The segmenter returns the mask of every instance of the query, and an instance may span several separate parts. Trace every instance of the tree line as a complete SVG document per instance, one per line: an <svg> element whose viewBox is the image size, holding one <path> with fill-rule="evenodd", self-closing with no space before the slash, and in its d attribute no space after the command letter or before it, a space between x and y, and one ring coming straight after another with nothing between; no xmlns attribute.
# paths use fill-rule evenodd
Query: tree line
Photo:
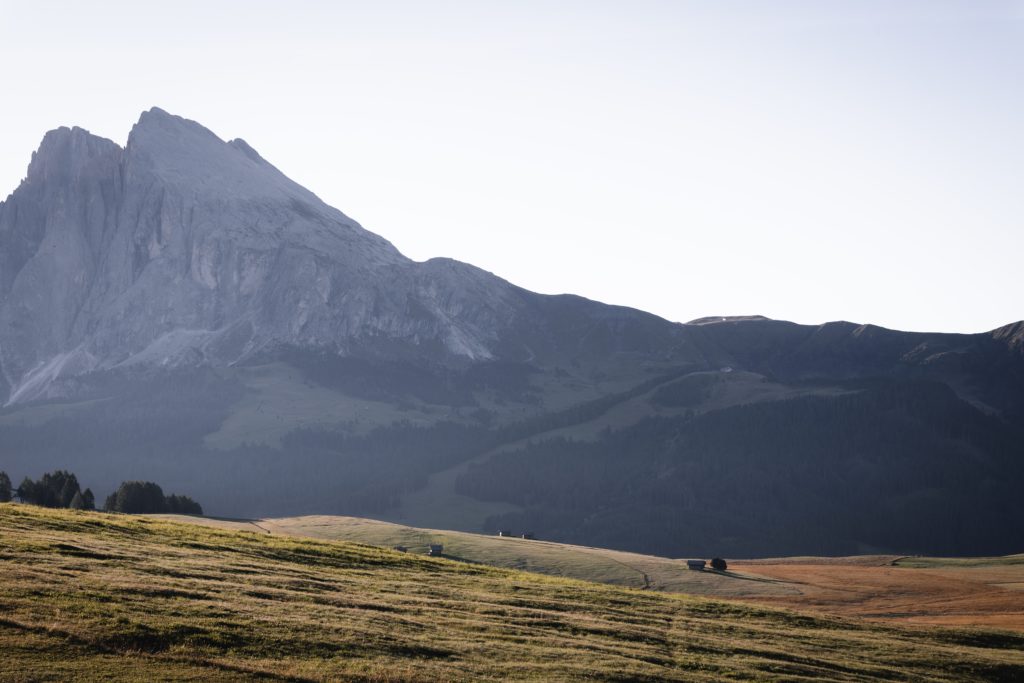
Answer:
<svg viewBox="0 0 1024 683"><path fill-rule="evenodd" d="M37 482L26 477L17 489L12 489L11 481L6 472L0 472L0 502L8 502L15 496L26 502L46 507L92 510L95 506L94 495L90 489L82 490L75 475L62 469L44 475Z"/></svg>
<svg viewBox="0 0 1024 683"><path fill-rule="evenodd" d="M82 490L75 474L63 469L43 474L39 481L27 477L14 489L8 474L0 470L0 502L8 502L17 497L21 502L45 507L87 510L95 510L95 497L90 488ZM134 514L145 513L168 513L202 515L202 507L190 497L176 494L165 495L160 486L152 482L126 481L121 483L117 490L107 497L103 509L108 512L117 512Z"/></svg>

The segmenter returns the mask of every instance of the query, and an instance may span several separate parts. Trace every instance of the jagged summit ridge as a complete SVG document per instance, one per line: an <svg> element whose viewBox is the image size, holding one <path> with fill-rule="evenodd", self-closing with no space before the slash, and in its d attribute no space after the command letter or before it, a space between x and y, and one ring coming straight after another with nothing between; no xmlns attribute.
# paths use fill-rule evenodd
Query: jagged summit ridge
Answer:
<svg viewBox="0 0 1024 683"><path fill-rule="evenodd" d="M390 244L285 177L244 142L226 143L197 123L154 109L144 113L132 130L124 148L79 128L60 128L47 134L33 158L25 181L0 208L0 365L8 401L41 398L59 377L139 362L235 362L265 345L292 343L342 347L353 338L377 334L424 336L441 333L441 320L423 321L407 330L381 308L383 283L410 278L405 271L416 267ZM461 352L487 353L473 335L459 334Z"/></svg>
<svg viewBox="0 0 1024 683"><path fill-rule="evenodd" d="M534 357L533 346L553 348L537 297L477 268L445 260L415 263L392 245L285 176L242 139L226 142L196 122L154 108L142 114L123 147L80 128L60 128L47 134L32 160L26 179L0 207L0 398L21 403L65 392L62 380L98 370L139 365L232 364L283 345L322 349L341 354L402 354L431 357L435 362L479 361L501 356ZM657 320L662 338L674 336L673 325L625 308L599 321L604 327ZM534 343L516 340L519 334L541 335Z"/></svg>
<svg viewBox="0 0 1024 683"><path fill-rule="evenodd" d="M46 134L21 185L0 206L0 403L25 402L75 392L74 378L98 371L125 368L237 364L290 347L330 354L381 357L456 366L494 360L533 364L555 371L589 358L597 366L626 363L638 371L683 366L695 369L762 366L807 374L835 368L837 354L849 353L850 372L924 362L954 366L975 349L1022 349L1019 325L982 335L914 335L846 322L809 327L754 316L710 317L682 326L642 312L570 296L545 296L531 293L470 265L442 258L418 263L284 175L241 138L226 142L198 123L154 108L141 115L124 147L79 128L59 128Z"/></svg>

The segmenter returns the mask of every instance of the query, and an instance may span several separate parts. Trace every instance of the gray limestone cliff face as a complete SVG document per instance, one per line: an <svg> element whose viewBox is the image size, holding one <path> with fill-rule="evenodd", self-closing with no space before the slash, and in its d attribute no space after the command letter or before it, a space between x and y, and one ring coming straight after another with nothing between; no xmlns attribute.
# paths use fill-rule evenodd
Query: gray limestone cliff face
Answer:
<svg viewBox="0 0 1024 683"><path fill-rule="evenodd" d="M46 134L21 185L0 206L0 405L74 394L78 377L98 371L156 367L226 366L290 349L457 366L493 360L530 363L541 368L625 366L643 372L661 367L718 368L726 366L798 378L902 373L943 379L976 401L1007 410L1024 411L1018 391L1024 335L1021 322L979 336L905 333L848 323L805 326L753 317L706 319L682 326L643 312L568 296L548 296L531 293L470 265L439 257L419 264L285 176L242 140L224 141L194 122L154 109L143 114L123 147L78 128L61 128Z"/></svg>
<svg viewBox="0 0 1024 683"><path fill-rule="evenodd" d="M80 325L80 316L98 272L104 267L104 245L115 235L121 190L120 171L121 150L117 145L78 129L61 128L47 134L29 166L27 178L13 195L0 206L0 373L13 393L32 370L44 370L48 362L74 372L95 362L85 350L76 350L74 329Z"/></svg>
<svg viewBox="0 0 1024 683"><path fill-rule="evenodd" d="M517 341L517 334L544 340L544 324L534 319L537 297L481 270L443 258L417 263L286 177L241 139L225 142L195 122L154 109L143 114L123 147L78 128L50 131L34 155L23 183L0 207L0 402L23 402L60 394L60 380L97 370L135 365L230 364L282 345L329 349L340 354L402 349L439 358L481 360L506 352L529 358L531 343ZM657 320L670 337L672 325L632 310L619 317Z"/></svg>

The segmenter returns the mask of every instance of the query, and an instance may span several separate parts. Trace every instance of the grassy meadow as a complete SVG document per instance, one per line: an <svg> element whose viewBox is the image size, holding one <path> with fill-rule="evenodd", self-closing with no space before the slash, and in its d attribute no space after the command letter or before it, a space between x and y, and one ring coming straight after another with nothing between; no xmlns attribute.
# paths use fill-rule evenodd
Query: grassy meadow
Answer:
<svg viewBox="0 0 1024 683"><path fill-rule="evenodd" d="M689 572L684 562L660 557L607 549L519 538L415 527L364 518L320 515L247 521L168 515L157 515L153 517L213 526L338 541L347 541L385 547L404 546L414 553L425 554L431 544L443 544L446 557L467 562L628 587L735 598L800 595L794 585L765 578L750 572L732 570L725 572Z"/></svg>
<svg viewBox="0 0 1024 683"><path fill-rule="evenodd" d="M834 615L853 616L877 621L990 627L1024 632L1024 556L961 558L904 557L892 555L864 555L848 557L796 557L730 561L728 571L688 571L683 561L610 549L434 529L424 529L364 518L320 515L245 521L165 515L155 517L219 527L391 547L402 544L414 553L425 554L430 544L443 544L448 557L462 561L628 587L738 600Z"/></svg>
<svg viewBox="0 0 1024 683"><path fill-rule="evenodd" d="M1024 637L1006 632L934 628L900 628L702 598L638 590L400 553L365 545L214 528L169 521L2 504L0 508L0 680L130 680L572 680L1020 680L1024 675Z"/></svg>

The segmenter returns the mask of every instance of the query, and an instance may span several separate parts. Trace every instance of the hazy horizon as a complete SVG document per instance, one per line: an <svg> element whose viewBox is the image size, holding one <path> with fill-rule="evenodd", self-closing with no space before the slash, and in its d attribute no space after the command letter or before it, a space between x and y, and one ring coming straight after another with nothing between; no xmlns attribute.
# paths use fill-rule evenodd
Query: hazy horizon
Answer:
<svg viewBox="0 0 1024 683"><path fill-rule="evenodd" d="M0 55L6 65L4 129L0 134L0 197L14 191L45 130L77 125L122 144L140 112L154 106L199 122L223 138L242 137L279 169L419 261L440 255L466 261L536 292L573 294L645 310L681 322L706 316L759 314L806 324L842 319L906 330L981 332L1024 318L1018 295L1019 254L1024 252L1024 134L1019 123L1024 115L1024 4L1017 2L810 3L758 3L522 4L471 3L353 5L304 2L285 12L271 3L186 3L160 10L115 1L98 6L1 2Z"/></svg>

